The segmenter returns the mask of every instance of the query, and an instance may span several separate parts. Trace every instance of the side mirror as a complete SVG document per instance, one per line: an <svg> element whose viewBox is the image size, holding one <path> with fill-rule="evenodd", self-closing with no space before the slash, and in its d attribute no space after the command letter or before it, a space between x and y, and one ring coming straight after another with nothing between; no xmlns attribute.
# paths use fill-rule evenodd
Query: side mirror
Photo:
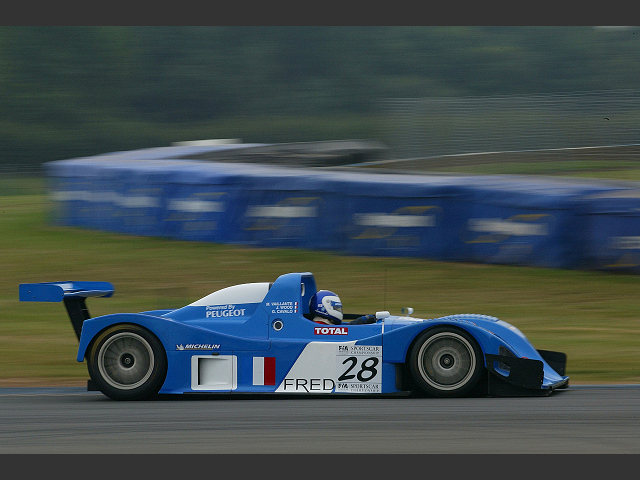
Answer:
<svg viewBox="0 0 640 480"><path fill-rule="evenodd" d="M390 312L388 311L379 311L375 313L376 319L383 319L390 316Z"/></svg>
<svg viewBox="0 0 640 480"><path fill-rule="evenodd" d="M411 315L414 311L415 310L411 307L402 307L401 312L402 314Z"/></svg>

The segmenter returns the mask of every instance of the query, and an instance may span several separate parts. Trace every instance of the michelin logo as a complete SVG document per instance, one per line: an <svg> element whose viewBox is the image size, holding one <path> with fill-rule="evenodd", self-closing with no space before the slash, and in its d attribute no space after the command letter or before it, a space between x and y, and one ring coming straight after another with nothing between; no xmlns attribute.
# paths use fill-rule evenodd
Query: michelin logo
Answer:
<svg viewBox="0 0 640 480"><path fill-rule="evenodd" d="M175 349L179 351L192 350L216 350L220 348L220 344L177 344Z"/></svg>

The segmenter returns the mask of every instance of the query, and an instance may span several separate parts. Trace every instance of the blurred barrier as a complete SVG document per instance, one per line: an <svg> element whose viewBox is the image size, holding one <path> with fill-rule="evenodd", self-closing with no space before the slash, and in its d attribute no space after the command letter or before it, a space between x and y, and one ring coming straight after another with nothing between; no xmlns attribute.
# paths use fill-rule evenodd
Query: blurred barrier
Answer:
<svg viewBox="0 0 640 480"><path fill-rule="evenodd" d="M463 191L456 177L391 175L359 173L338 174L332 183L339 216L341 250L349 254L367 255L423 257L445 260L468 260L469 256L461 234L468 209L467 193Z"/></svg>
<svg viewBox="0 0 640 480"><path fill-rule="evenodd" d="M45 163L56 208L55 223L139 235L261 246L319 249L355 255L407 256L440 260L539 266L544 267L640 271L640 190L633 185L593 181L573 181L524 176L404 175L289 167L234 162L227 163L189 159L189 155L223 147L195 145L160 148Z"/></svg>
<svg viewBox="0 0 640 480"><path fill-rule="evenodd" d="M590 239L585 235L588 219L585 215L590 208L586 196L598 192L610 191L621 187L528 177L505 176L501 177L466 177L470 181L464 188L469 192L468 215L463 240L470 248L470 260L475 262L526 265L557 268L579 268L584 265L585 248Z"/></svg>
<svg viewBox="0 0 640 480"><path fill-rule="evenodd" d="M592 269L621 271L629 273L640 273L640 189L625 189L596 193L588 197L588 219L584 236L590 240L586 243L585 256L585 266Z"/></svg>
<svg viewBox="0 0 640 480"><path fill-rule="evenodd" d="M165 199L164 221L159 224L162 234L172 238L194 241L206 241L222 243L241 242L239 225L246 206L246 199L242 191L242 186L245 182L246 176L238 172L223 169L224 165L194 163L173 171L167 182L168 188Z"/></svg>
<svg viewBox="0 0 640 480"><path fill-rule="evenodd" d="M258 171L251 168L252 175L247 176L244 191L246 205L241 226L244 241L251 244L273 247L291 247L334 250L340 247L336 234L342 214L333 209L329 191L330 179L325 175L309 174L308 170L272 167Z"/></svg>

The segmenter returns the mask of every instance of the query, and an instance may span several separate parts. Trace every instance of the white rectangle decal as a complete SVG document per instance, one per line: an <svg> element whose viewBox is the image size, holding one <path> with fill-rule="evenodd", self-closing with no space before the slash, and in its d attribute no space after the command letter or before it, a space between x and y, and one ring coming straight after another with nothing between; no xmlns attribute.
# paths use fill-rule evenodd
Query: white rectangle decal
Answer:
<svg viewBox="0 0 640 480"><path fill-rule="evenodd" d="M263 379L264 377L264 357L253 357L253 385L264 385Z"/></svg>
<svg viewBox="0 0 640 480"><path fill-rule="evenodd" d="M237 389L237 357L229 355L212 356L210 355L193 355L191 358L191 389L195 391L228 391Z"/></svg>

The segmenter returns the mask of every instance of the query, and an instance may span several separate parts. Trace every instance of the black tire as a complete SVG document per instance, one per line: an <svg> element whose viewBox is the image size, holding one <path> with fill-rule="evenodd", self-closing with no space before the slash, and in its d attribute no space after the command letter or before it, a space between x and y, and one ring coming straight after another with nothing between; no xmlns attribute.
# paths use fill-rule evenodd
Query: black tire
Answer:
<svg viewBox="0 0 640 480"><path fill-rule="evenodd" d="M130 324L119 324L108 328L95 337L89 348L87 357L87 363L90 376L100 391L110 398L117 400L139 400L148 399L156 395L164 382L167 370L167 363L165 350L158 338L145 328Z"/></svg>
<svg viewBox="0 0 640 480"><path fill-rule="evenodd" d="M453 397L467 395L473 390L482 376L484 369L484 365L482 353L477 343L470 334L463 330L454 327L442 326L427 330L418 336L411 349L407 360L408 366L412 379L419 390L427 395L439 397Z"/></svg>

